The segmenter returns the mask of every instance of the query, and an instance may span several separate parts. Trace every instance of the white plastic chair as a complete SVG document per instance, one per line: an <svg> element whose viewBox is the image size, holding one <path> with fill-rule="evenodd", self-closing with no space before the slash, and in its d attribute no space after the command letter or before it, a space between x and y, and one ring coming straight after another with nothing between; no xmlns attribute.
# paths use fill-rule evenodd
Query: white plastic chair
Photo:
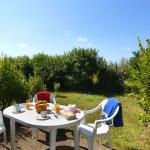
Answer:
<svg viewBox="0 0 150 150"><path fill-rule="evenodd" d="M117 114L119 110L119 106L118 106L115 111L113 115L110 117L106 119L96 120L95 119L95 123L91 124L92 123L86 124L85 123L85 119L84 117L83 124L82 122L79 126L79 134L81 134L85 137L86 137L88 144L88 150L94 150L94 137L97 136L99 137L99 141L101 145L102 143L102 139L100 138L104 135L107 136L110 149L112 149L111 139L109 130L109 126L113 124L113 123L113 119ZM84 111L85 115L85 116L91 113L93 113L99 110L100 109L102 109L102 112L108 99L107 99L103 101L98 105L98 106L93 109ZM107 121L111 121L112 123L112 124L108 125L106 123Z"/></svg>
<svg viewBox="0 0 150 150"><path fill-rule="evenodd" d="M3 133L4 142L6 143L6 129L4 124L2 111L0 111L0 134Z"/></svg>
<svg viewBox="0 0 150 150"><path fill-rule="evenodd" d="M54 95L52 95L54 94L50 92L50 96L49 99L51 103L51 99L53 103L56 104L56 99ZM33 102L35 105L35 103L38 98L37 99L37 94L35 94L33 98ZM47 92L48 91L43 91L43 93ZM42 93L42 92L41 91L41 93Z"/></svg>
<svg viewBox="0 0 150 150"><path fill-rule="evenodd" d="M49 101L55 104L54 105L56 104L56 99L54 95L53 94L53 93L46 91L41 92L39 93L46 93L44 92L48 93L46 92L50 93ZM38 129L34 128L32 128L32 138L37 137L38 137L39 134ZM34 105L37 100L38 98L36 93L33 98L33 103ZM46 128L45 131L47 131Z"/></svg>

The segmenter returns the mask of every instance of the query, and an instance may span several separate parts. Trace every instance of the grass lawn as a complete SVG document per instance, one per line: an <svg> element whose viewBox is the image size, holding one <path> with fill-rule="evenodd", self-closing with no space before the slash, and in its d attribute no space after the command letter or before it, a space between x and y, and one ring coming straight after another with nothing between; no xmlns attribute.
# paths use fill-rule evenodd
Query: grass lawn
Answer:
<svg viewBox="0 0 150 150"><path fill-rule="evenodd" d="M130 97L126 95L122 95L124 96L114 96L116 97L121 101L123 109L123 113L124 127L122 128L117 128L111 127L112 144L115 149L119 150L150 150L150 127L144 128L146 127L141 126L138 120L138 114L142 111L136 101L134 97ZM57 97L57 101L58 103L67 105L70 104L76 104L80 109L84 110L93 108L96 106L103 100L108 97L102 95L90 94L70 93L60 92ZM96 119L99 119L100 113L101 112L96 112L96 113L89 115L86 119L87 122L92 122ZM103 143L107 145L107 141L104 137ZM97 138L96 140L95 138L96 142L98 142Z"/></svg>

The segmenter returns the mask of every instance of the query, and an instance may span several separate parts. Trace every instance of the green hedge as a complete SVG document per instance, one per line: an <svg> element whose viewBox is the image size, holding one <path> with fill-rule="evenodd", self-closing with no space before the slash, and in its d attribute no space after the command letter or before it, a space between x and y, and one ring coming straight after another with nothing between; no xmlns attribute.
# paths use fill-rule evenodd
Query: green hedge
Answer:
<svg viewBox="0 0 150 150"><path fill-rule="evenodd" d="M2 110L6 107L10 105L13 101L19 102L27 98L28 96L28 88L27 83L25 78L21 72L17 70L13 60L11 58L5 57L1 57L0 60L0 104L1 108L0 109Z"/></svg>
<svg viewBox="0 0 150 150"><path fill-rule="evenodd" d="M35 75L40 77L48 89L53 90L54 88L54 83L60 83L60 90L67 90L72 91L70 90L81 91L98 91L102 90L107 92L111 91L112 92L119 92L124 90L124 86L123 81L121 77L119 69L117 69L116 64L111 63L107 63L105 59L102 57L98 56L98 50L94 49L75 48L63 55L55 56L50 56L43 53L40 53L35 55L31 58L24 56L15 58L15 60L17 67L20 71L22 71L26 78L27 80L31 74L31 77ZM95 84L94 82L95 78L98 82Z"/></svg>
<svg viewBox="0 0 150 150"><path fill-rule="evenodd" d="M98 56L98 50L94 49L75 48L63 55L52 56L41 53L35 55L31 58L27 56L21 56L13 58L5 56L5 57L1 56L0 61L0 81L1 87L0 92L1 96L0 97L0 101L3 107L7 107L3 105L8 105L14 100L18 101L19 100L27 98L34 95L38 90L46 89L50 90L54 90L54 84L57 83L59 84L59 89L62 91L69 91L92 92L96 91L109 92L119 92L124 90L124 85L117 64L109 63L102 57Z"/></svg>

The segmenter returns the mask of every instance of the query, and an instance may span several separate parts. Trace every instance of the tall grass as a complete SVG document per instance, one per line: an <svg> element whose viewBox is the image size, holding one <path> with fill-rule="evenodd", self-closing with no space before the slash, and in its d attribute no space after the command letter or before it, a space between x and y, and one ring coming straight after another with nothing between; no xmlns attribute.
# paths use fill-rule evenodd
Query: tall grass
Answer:
<svg viewBox="0 0 150 150"><path fill-rule="evenodd" d="M120 128L118 128L112 127L111 130L112 144L115 149L120 150L150 150L150 128L142 126L138 120L138 114L142 111L138 104L137 103L134 97L131 97L127 95L122 95L124 96L115 96L121 101L123 109L123 113L124 127ZM57 99L58 103L67 105L70 104L76 104L79 108L83 110L90 109L95 107L103 100L108 97L102 95L90 94L70 93L59 93ZM95 119L99 119L100 117L100 111L97 112L89 115L86 119L87 122L94 122ZM104 137L103 143L107 145L107 141ZM97 139L96 142L98 142Z"/></svg>

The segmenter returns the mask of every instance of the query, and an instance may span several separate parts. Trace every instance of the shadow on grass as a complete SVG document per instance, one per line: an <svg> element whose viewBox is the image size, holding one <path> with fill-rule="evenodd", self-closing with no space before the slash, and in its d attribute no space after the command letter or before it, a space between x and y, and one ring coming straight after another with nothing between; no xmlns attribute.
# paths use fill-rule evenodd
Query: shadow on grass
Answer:
<svg viewBox="0 0 150 150"><path fill-rule="evenodd" d="M119 91L111 90L104 90L106 89L102 90L103 89L97 90L92 90L94 89L86 90L74 90L68 89L70 90L63 90L57 93L54 92L56 96L56 98L57 98L61 99L66 100L71 97L67 96L67 93L78 94L92 95L95 96L101 96L109 98L111 97L115 97L119 95L120 96L124 96L126 93L124 91L120 91L119 93Z"/></svg>
<svg viewBox="0 0 150 150"><path fill-rule="evenodd" d="M58 129L57 132L56 140L57 142L62 141L63 141L70 139L74 139L69 137L68 138L67 133L69 133L73 135L73 131L68 129ZM41 130L43 132L46 134L46 143L49 143L49 133L45 131ZM42 141L41 139L40 142ZM45 143L45 142L44 141L44 143Z"/></svg>
<svg viewBox="0 0 150 150"><path fill-rule="evenodd" d="M117 95L124 95L124 92L116 92L114 91L110 92L112 91L100 90L94 90L90 89L92 90L79 90L81 91L76 90L62 91L60 92L65 92L76 93L85 94L98 95L102 95L106 97L115 97ZM68 98L60 93L58 95L59 98Z"/></svg>
<svg viewBox="0 0 150 150"><path fill-rule="evenodd" d="M107 145L106 144L102 144L102 146L105 146L103 147L108 148L108 150L111 148ZM112 150L118 150L116 149L112 147Z"/></svg>
<svg viewBox="0 0 150 150"><path fill-rule="evenodd" d="M17 122L16 122L15 126L16 124L16 135L18 139L20 138L24 140L25 140L26 137L31 137L32 136L31 133L31 128L23 125ZM7 136L6 139L7 137L7 142L10 142L10 120L8 118L4 117L5 126L6 128Z"/></svg>

